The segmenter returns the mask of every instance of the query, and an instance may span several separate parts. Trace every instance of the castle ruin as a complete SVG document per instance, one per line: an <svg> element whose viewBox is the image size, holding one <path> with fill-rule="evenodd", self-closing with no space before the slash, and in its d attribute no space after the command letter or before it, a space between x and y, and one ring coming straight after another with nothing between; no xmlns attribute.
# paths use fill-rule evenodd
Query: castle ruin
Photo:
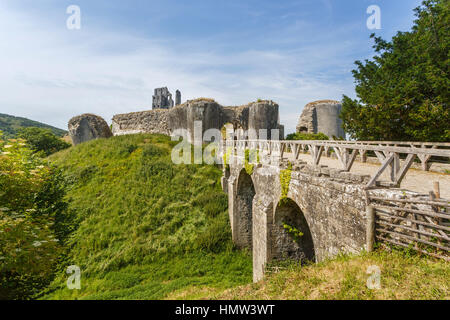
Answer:
<svg viewBox="0 0 450 320"><path fill-rule="evenodd" d="M176 106L181 104L181 92L178 90L176 90L176 94L175 103Z"/></svg>
<svg viewBox="0 0 450 320"><path fill-rule="evenodd" d="M296 128L297 132L304 133L323 133L329 137L345 137L345 133L342 127L342 121L339 116L341 112L342 106L340 102L332 100L320 100L314 102L308 103L304 108Z"/></svg>
<svg viewBox="0 0 450 320"><path fill-rule="evenodd" d="M202 122L202 134L209 129L215 128L221 130L224 126L229 125L233 127L234 131L247 132L250 139L283 139L284 135L284 126L279 124L279 105L271 101L259 101L236 107L226 107L222 106L212 99L201 98L189 101L171 108L157 108L152 110L115 115L112 120L112 130L114 135L130 134L137 133L155 133L167 135L171 135L178 129L183 129L187 131L189 142L194 141L194 123L198 121Z"/></svg>
<svg viewBox="0 0 450 320"><path fill-rule="evenodd" d="M166 86L161 88L155 88L152 103L152 109L170 109L170 108L174 107L174 102L172 98L172 95ZM182 104L181 103L181 93L178 89L176 92L176 105Z"/></svg>

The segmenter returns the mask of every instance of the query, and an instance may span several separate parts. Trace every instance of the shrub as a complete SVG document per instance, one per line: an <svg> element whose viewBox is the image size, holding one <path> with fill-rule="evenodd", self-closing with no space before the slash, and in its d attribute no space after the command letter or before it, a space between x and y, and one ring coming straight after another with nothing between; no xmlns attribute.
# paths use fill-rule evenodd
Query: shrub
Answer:
<svg viewBox="0 0 450 320"><path fill-rule="evenodd" d="M288 134L286 138L286 140L329 140L329 137L326 135L320 132L316 134L312 133L301 133L297 132L297 133Z"/></svg>
<svg viewBox="0 0 450 320"><path fill-rule="evenodd" d="M61 240L67 235L66 231L60 228L59 222L64 220L66 205L63 200L64 192L61 176L55 168L49 166L27 147L24 140L15 140L3 141L0 134L0 293L0 299L29 299L51 280L53 268L57 259ZM56 236L62 238L57 240Z"/></svg>
<svg viewBox="0 0 450 320"><path fill-rule="evenodd" d="M49 155L64 149L69 148L72 144L67 143L57 136L49 129L33 127L30 127L19 130L18 137L24 139L30 149L34 152L44 156L49 156Z"/></svg>

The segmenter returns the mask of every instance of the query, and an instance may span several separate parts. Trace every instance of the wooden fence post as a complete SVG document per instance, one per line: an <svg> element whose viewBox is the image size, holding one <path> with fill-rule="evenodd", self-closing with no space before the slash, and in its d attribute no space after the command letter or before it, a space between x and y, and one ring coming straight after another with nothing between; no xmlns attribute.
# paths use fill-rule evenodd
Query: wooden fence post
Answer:
<svg viewBox="0 0 450 320"><path fill-rule="evenodd" d="M366 211L366 217L367 221L366 228L366 248L367 252L372 252L374 248L375 236L375 210L373 206L367 206Z"/></svg>
<svg viewBox="0 0 450 320"><path fill-rule="evenodd" d="M435 181L433 185L434 186L433 190L434 188L434 194L437 199L440 199L440 188L439 181Z"/></svg>

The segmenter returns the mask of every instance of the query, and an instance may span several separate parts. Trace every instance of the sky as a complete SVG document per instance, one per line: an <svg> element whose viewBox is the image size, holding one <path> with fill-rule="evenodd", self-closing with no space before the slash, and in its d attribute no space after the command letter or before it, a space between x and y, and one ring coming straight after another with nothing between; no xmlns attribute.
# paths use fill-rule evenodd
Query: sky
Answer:
<svg viewBox="0 0 450 320"><path fill-rule="evenodd" d="M409 31L414 20L414 8L420 5L420 0L301 0L294 1L238 0L69 0L1 0L0 8L0 112L39 121L65 129L70 118L83 113L92 113L102 116L109 124L114 114L150 110L154 88L167 86L174 96L176 88L182 92L182 101L199 97L211 97L224 106L245 104L258 99L274 100L280 107L280 122L285 125L285 133L294 132L301 111L308 102L325 99L341 100L343 95L355 97L352 72L355 60L370 59L374 54L370 34L374 33L388 40L399 31ZM369 30L366 23L371 14L366 13L370 5L378 5L381 13L381 29ZM77 5L81 10L80 29L68 29L66 23L71 14L66 13L69 5Z"/></svg>

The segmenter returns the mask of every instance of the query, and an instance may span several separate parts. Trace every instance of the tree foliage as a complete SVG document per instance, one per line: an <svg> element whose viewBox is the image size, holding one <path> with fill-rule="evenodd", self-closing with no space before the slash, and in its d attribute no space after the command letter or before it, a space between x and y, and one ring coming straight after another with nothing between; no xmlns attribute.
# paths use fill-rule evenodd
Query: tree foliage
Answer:
<svg viewBox="0 0 450 320"><path fill-rule="evenodd" d="M25 128L19 131L18 136L26 141L29 147L35 152L41 155L46 156L67 148L71 146L70 144L64 141L53 133L50 129L33 127L28 127L30 128Z"/></svg>
<svg viewBox="0 0 450 320"><path fill-rule="evenodd" d="M312 133L303 133L297 132L295 133L289 134L287 135L286 140L329 140L329 137L323 133L320 132L316 134Z"/></svg>
<svg viewBox="0 0 450 320"><path fill-rule="evenodd" d="M67 232L55 226L55 220L62 220L66 210L66 204L63 200L64 191L61 177L57 170L47 165L44 160L32 152L21 139L5 141L1 140L1 131L0 134L0 299L26 299L31 297L47 284L51 278L53 267L57 259L61 240Z"/></svg>
<svg viewBox="0 0 450 320"><path fill-rule="evenodd" d="M344 130L354 138L362 140L439 141L450 141L449 78L449 48L450 42L449 27L450 23L449 12L450 2L442 0L426 0L415 10L416 18L412 30L408 32L399 32L389 42L372 34L375 43L373 47L376 53L372 60L356 61L357 70L353 70L356 86L357 99L353 100L346 96L343 97L343 109L341 114L344 124Z"/></svg>

